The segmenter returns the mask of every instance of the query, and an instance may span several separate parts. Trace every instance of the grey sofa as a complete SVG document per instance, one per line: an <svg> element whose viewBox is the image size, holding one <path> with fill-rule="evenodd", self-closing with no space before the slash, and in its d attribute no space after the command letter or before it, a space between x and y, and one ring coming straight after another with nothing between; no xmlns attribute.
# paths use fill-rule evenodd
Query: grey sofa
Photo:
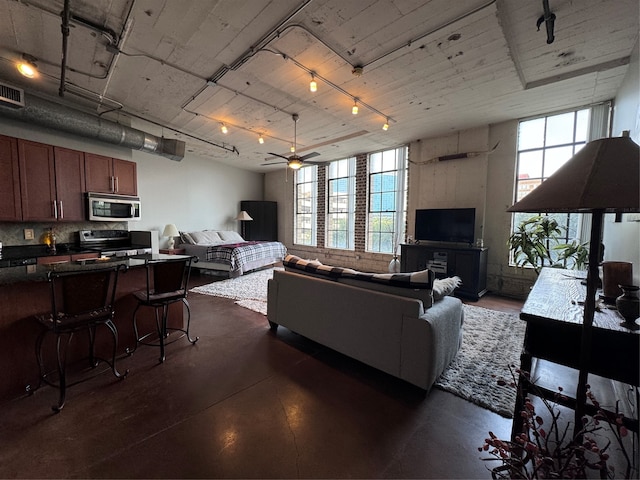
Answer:
<svg viewBox="0 0 640 480"><path fill-rule="evenodd" d="M427 286L433 282L433 272L428 272L425 288L411 288L418 284L406 282L410 274L388 275L362 274L353 270L322 266L321 270L296 257L289 255L284 260L285 271L275 271L268 285L268 319L271 329L277 333L278 326L282 326L305 337L428 391L455 356L461 344L463 315L462 303L459 299L447 296L431 304L431 290Z"/></svg>

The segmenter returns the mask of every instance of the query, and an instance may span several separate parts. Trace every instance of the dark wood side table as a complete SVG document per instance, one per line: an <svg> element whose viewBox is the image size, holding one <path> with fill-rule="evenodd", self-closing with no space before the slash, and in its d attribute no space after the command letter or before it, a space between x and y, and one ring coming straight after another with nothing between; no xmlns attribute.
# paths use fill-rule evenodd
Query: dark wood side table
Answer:
<svg viewBox="0 0 640 480"><path fill-rule="evenodd" d="M583 312L583 301L586 295L586 286L581 283L586 277L586 272L551 268L544 268L529 295L521 311L520 318L527 322L523 351L521 357L521 370L531 372L533 360L538 358L576 370L576 377L579 367ZM588 365L588 373L637 387L640 383L639 353L640 331L627 329L619 324L624 320L614 309L604 307L595 311L590 359ZM513 433L520 432L519 413L530 387L521 381L515 408ZM571 392L565 391L567 401L557 402L575 410L576 402L575 397L571 398ZM628 428L638 432L638 418L624 420ZM555 392L536 385L546 398L554 399ZM594 410L587 406L584 411L591 414Z"/></svg>
<svg viewBox="0 0 640 480"><path fill-rule="evenodd" d="M159 249L159 253L163 254L174 255L182 255L186 254L186 253L185 249L181 248L183 249Z"/></svg>

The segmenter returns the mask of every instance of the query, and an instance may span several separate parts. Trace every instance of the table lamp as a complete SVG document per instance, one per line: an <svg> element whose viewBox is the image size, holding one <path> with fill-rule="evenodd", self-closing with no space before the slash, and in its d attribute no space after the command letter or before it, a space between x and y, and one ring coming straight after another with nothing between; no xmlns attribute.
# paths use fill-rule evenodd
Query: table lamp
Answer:
<svg viewBox="0 0 640 480"><path fill-rule="evenodd" d="M580 429L586 400L586 390L593 324L599 275L600 247L602 239L603 219L604 213L627 213L640 211L640 147L628 137L628 131L621 137L600 139L588 143L558 170L530 193L507 210L509 212L557 213L581 212L593 214L590 238L586 296L584 304L584 309L579 363L580 367L576 397L575 426Z"/></svg>
<svg viewBox="0 0 640 480"><path fill-rule="evenodd" d="M175 224L167 224L164 229L163 234L163 236L168 237L168 248L173 251L175 244L175 238L173 237L179 236L179 232L176 227Z"/></svg>

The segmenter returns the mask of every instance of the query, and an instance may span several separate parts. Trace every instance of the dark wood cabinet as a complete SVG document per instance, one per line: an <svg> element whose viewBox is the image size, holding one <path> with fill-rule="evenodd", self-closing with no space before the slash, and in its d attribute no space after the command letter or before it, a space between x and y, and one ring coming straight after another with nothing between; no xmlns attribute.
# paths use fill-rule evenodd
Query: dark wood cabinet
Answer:
<svg viewBox="0 0 640 480"><path fill-rule="evenodd" d="M135 162L113 158L95 154L85 153L86 191L90 192L105 193L113 193L127 195L137 195L137 166Z"/></svg>
<svg viewBox="0 0 640 480"><path fill-rule="evenodd" d="M54 147L54 152L56 179L56 194L58 202L58 219L65 221L82 221L86 220L86 216L85 212L86 208L84 197L85 186L84 153L79 151L58 147Z"/></svg>
<svg viewBox="0 0 640 480"><path fill-rule="evenodd" d="M488 248L462 247L435 245L416 245L402 244L401 249L401 268L402 272L418 271L429 268L435 272L437 278L443 278L458 275L462 280L462 285L455 291L455 295L476 300L487 292L487 262Z"/></svg>
<svg viewBox="0 0 640 480"><path fill-rule="evenodd" d="M2 171L2 175L0 175L0 221L12 221L21 220L22 216L21 209L19 166L18 154L17 139L0 135L0 171Z"/></svg>
<svg viewBox="0 0 640 480"><path fill-rule="evenodd" d="M253 220L243 222L243 230L245 240L254 240L277 241L278 237L277 206L277 202L267 201L241 201L241 210L245 211L251 216Z"/></svg>
<svg viewBox="0 0 640 480"><path fill-rule="evenodd" d="M20 169L21 210L23 221L80 221L85 220L83 195L84 189L84 154L81 152L25 140L18 139L18 153Z"/></svg>

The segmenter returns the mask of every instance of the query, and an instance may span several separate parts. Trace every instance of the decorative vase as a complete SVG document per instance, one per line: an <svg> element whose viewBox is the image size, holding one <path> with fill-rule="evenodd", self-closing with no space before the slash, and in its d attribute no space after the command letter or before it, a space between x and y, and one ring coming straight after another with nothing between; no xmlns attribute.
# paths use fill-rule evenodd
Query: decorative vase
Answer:
<svg viewBox="0 0 640 480"><path fill-rule="evenodd" d="M395 255L391 261L390 261L388 269L389 273L397 273L401 271L401 265L399 259Z"/></svg>
<svg viewBox="0 0 640 480"><path fill-rule="evenodd" d="M631 325L636 326L635 321L640 315L640 299L638 295L640 288L639 286L631 285L618 285L623 292L623 294L616 298L616 306L619 313L625 320L624 325Z"/></svg>

